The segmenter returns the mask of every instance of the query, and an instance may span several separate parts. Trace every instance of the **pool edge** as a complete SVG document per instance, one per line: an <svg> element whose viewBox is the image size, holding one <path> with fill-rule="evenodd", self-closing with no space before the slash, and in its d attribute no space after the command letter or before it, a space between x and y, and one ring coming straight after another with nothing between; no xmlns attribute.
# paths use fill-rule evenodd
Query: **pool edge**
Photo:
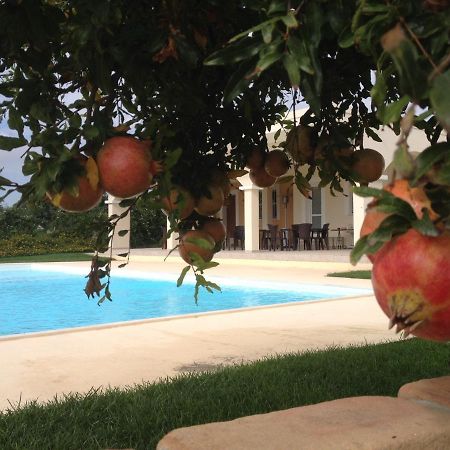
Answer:
<svg viewBox="0 0 450 450"><path fill-rule="evenodd" d="M50 336L65 334L116 328L121 327L128 327L146 324L170 321L214 315L234 314L236 313L257 310L269 309L304 305L314 303L321 303L345 300L373 298L374 293L365 295L356 295L339 297L299 301L268 305L255 306L222 310L210 311L171 316L116 322L106 324L92 325L54 330L24 333L0 336L0 343L2 342L25 339Z"/></svg>

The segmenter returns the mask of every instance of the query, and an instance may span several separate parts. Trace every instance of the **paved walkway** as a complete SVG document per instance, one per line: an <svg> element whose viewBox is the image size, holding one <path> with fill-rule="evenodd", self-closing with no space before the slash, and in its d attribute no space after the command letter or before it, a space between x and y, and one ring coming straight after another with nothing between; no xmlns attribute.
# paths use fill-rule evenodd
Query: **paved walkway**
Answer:
<svg viewBox="0 0 450 450"><path fill-rule="evenodd" d="M210 369L226 364L238 363L277 354L351 343L377 342L398 338L387 330L387 321L371 295L364 297L279 306L220 313L199 314L181 318L149 320L126 325L104 326L12 338L0 338L0 409L7 408L12 403L34 399L44 401L62 393L88 391L91 387L126 386L143 381L150 381L188 371ZM209 278L220 282L221 278L239 277L245 279L283 282L312 283L370 288L370 281L324 277L329 271L346 269L350 266L346 263L224 259L220 266L211 271ZM128 269L116 269L172 273L175 280L184 264L177 258L171 258L163 264L161 256L145 256L145 261L132 261ZM89 263L66 263L78 267L88 270Z"/></svg>

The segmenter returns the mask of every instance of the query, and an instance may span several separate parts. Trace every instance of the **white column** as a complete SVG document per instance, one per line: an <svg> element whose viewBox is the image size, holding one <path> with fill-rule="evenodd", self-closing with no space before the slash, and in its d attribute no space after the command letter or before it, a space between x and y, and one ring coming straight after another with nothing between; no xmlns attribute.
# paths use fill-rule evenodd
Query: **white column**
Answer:
<svg viewBox="0 0 450 450"><path fill-rule="evenodd" d="M372 198L368 197L361 197L353 194L353 217L354 241L354 245L359 240L361 227L364 220L367 205L371 202ZM370 187L381 189L383 185L387 180L387 176L383 175L380 179L375 182L370 184Z"/></svg>
<svg viewBox="0 0 450 450"><path fill-rule="evenodd" d="M245 251L254 251L259 250L259 192L261 189L253 184L248 177L248 179L240 188L244 193L244 216L245 238Z"/></svg>
<svg viewBox="0 0 450 450"><path fill-rule="evenodd" d="M119 220L116 226L115 230L114 237L110 243L112 247L113 252L119 253L124 251L128 251L130 244L131 223L130 218L129 212L125 217ZM123 213L127 208L121 207L120 203L122 199L115 197L109 194L106 202L108 206L108 216L119 215ZM119 236L119 231L128 229L128 233L123 236Z"/></svg>
<svg viewBox="0 0 450 450"><path fill-rule="evenodd" d="M234 194L235 208L235 223L236 225L240 225L240 206L239 202L240 198L239 191L236 191L235 196Z"/></svg>
<svg viewBox="0 0 450 450"><path fill-rule="evenodd" d="M364 219L365 213L367 206L371 199L358 196L353 193L353 218L354 240L354 245L359 240L361 227Z"/></svg>
<svg viewBox="0 0 450 450"><path fill-rule="evenodd" d="M167 240L167 250L171 250L175 248L178 243L178 234L173 232ZM170 223L168 219L166 221L167 232L170 228Z"/></svg>

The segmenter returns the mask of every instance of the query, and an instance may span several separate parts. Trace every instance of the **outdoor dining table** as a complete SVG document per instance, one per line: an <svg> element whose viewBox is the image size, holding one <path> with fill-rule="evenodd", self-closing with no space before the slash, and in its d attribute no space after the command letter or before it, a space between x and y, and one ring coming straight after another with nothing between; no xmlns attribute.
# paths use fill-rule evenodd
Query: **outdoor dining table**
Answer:
<svg viewBox="0 0 450 450"><path fill-rule="evenodd" d="M354 231L354 229L350 227L338 227L334 229L330 229L330 232L337 232L337 236L330 236L332 244L333 249L337 248L338 249L345 248L345 240L343 236L341 236L341 231L345 231L352 232Z"/></svg>

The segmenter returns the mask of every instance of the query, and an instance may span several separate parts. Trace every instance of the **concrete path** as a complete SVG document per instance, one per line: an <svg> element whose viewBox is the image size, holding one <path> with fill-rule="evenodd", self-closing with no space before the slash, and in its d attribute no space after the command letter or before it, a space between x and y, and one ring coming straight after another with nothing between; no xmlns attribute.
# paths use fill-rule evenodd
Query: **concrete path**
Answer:
<svg viewBox="0 0 450 450"><path fill-rule="evenodd" d="M171 319L155 319L124 325L102 326L0 339L0 409L7 408L21 399L22 403L34 399L45 401L59 394L71 392L87 392L91 387L127 386L144 381L150 381L188 371L212 369L222 365L238 363L277 354L351 343L377 342L399 338L387 330L387 320L370 294L365 297L287 305L229 312L200 314ZM288 283L313 283L370 288L370 281L333 278L325 278L325 274L331 271L349 268L347 263L317 263L293 261L245 260L224 259L219 267L214 269L209 276L214 282L226 278L240 278ZM175 280L184 264L177 258L172 258L164 264L159 256L147 256L145 261L131 263L127 270L172 273ZM88 269L88 263L66 263L75 267Z"/></svg>

